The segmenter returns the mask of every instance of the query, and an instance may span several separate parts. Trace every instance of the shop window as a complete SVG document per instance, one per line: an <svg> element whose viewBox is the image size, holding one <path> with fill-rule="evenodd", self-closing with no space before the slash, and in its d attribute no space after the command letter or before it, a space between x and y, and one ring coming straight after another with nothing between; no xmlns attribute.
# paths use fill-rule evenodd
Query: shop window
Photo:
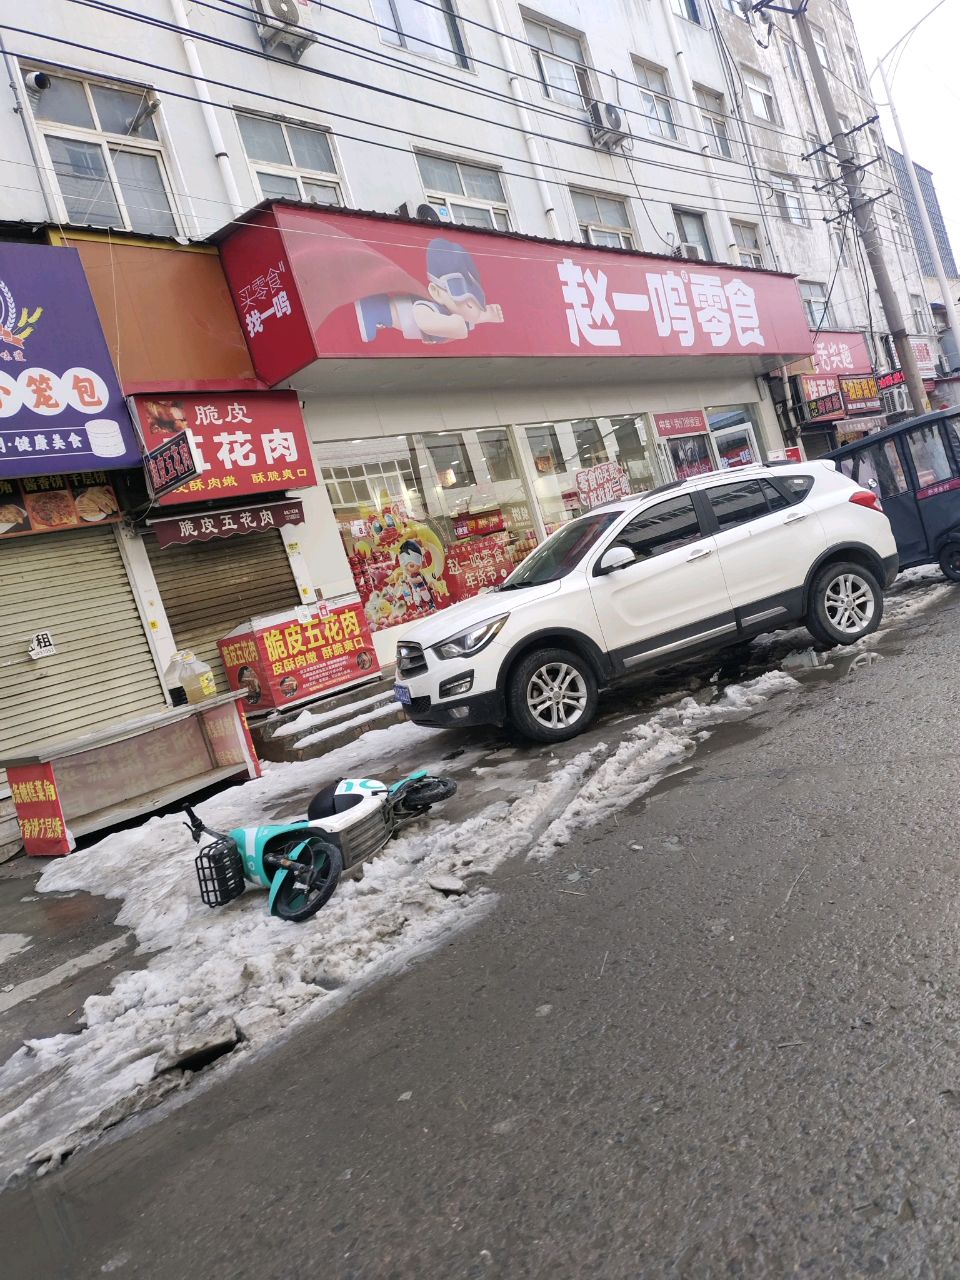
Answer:
<svg viewBox="0 0 960 1280"><path fill-rule="evenodd" d="M65 220L85 225L123 229L148 234L175 236L180 230L161 141L155 119L157 100L149 89L130 90L86 80L50 75L48 87L28 94L57 182Z"/></svg>
<svg viewBox="0 0 960 1280"><path fill-rule="evenodd" d="M680 248L684 257L691 260L712 260L712 253L704 215L700 213L681 209L674 209L674 219L680 242Z"/></svg>
<svg viewBox="0 0 960 1280"><path fill-rule="evenodd" d="M507 429L486 429L478 433L478 441L492 481L505 481L521 479Z"/></svg>
<svg viewBox="0 0 960 1280"><path fill-rule="evenodd" d="M910 451L917 474L919 486L923 488L952 478L953 469L938 426L934 423L928 426L918 427L904 434L904 438Z"/></svg>
<svg viewBox="0 0 960 1280"><path fill-rule="evenodd" d="M429 5L416 0L373 0L373 10L380 27L380 36L385 43L398 46L408 51L468 70L469 64L460 23L452 0L434 0Z"/></svg>
<svg viewBox="0 0 960 1280"><path fill-rule="evenodd" d="M800 280L798 286L809 326L812 330L831 329L836 327L834 318L827 295L825 286L821 282L804 281Z"/></svg>
<svg viewBox="0 0 960 1280"><path fill-rule="evenodd" d="M457 161L448 158L420 153L416 158L427 200L448 207L453 221L459 224L491 229L510 230L510 216L500 174L496 169Z"/></svg>
<svg viewBox="0 0 960 1280"><path fill-rule="evenodd" d="M637 559L646 559L678 548L698 540L703 536L692 500L688 495L665 501L649 509L629 523L616 539L615 545L623 545L633 551Z"/></svg>
<svg viewBox="0 0 960 1280"><path fill-rule="evenodd" d="M535 470L540 474L551 474L565 470L563 457L555 426L550 425L529 426L525 429L528 444Z"/></svg>
<svg viewBox="0 0 960 1280"><path fill-rule="evenodd" d="M595 420L582 420L572 424L575 442L580 463L583 468L589 468L609 460L603 436L598 424Z"/></svg>
<svg viewBox="0 0 960 1280"><path fill-rule="evenodd" d="M475 483L475 474L463 441L459 434L424 435L423 439L436 472L437 483L444 489L464 488Z"/></svg>
<svg viewBox="0 0 960 1280"><path fill-rule="evenodd" d="M666 74L662 69L643 62L635 62L634 67L637 80L640 87L641 110L645 118L647 132L653 136L676 140L679 136Z"/></svg>
<svg viewBox="0 0 960 1280"><path fill-rule="evenodd" d="M754 225L734 221L732 224L739 262L741 266L759 268L763 268L763 256L759 236L758 228Z"/></svg>
<svg viewBox="0 0 960 1280"><path fill-rule="evenodd" d="M728 118L724 108L724 100L721 94L702 88L695 88L696 95L709 148L715 155L726 158L732 158L732 149L728 127Z"/></svg>
<svg viewBox="0 0 960 1280"><path fill-rule="evenodd" d="M625 201L614 197L582 191L572 190L571 193L582 239L590 244L628 249L634 248L633 233Z"/></svg>
<svg viewBox="0 0 960 1280"><path fill-rule="evenodd" d="M524 27L541 83L544 96L566 106L586 109L595 97L581 39L576 35L525 16Z"/></svg>
<svg viewBox="0 0 960 1280"><path fill-rule="evenodd" d="M238 113L237 121L246 154L263 199L284 198L325 205L341 205L343 201L337 167L328 133L318 128Z"/></svg>
<svg viewBox="0 0 960 1280"><path fill-rule="evenodd" d="M670 437L666 442L675 474L678 480L683 480L715 470L715 465L709 438L705 433L683 437Z"/></svg>
<svg viewBox="0 0 960 1280"><path fill-rule="evenodd" d="M747 95L748 102L751 112L755 118L773 123L779 123L779 117L771 83L767 78L759 73L745 70L742 76Z"/></svg>

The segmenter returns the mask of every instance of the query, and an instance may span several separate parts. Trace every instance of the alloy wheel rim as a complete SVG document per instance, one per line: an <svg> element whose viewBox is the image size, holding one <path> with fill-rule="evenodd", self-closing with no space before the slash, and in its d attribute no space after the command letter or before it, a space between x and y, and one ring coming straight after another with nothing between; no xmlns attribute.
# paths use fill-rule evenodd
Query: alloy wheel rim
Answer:
<svg viewBox="0 0 960 1280"><path fill-rule="evenodd" d="M874 593L866 579L855 573L846 572L840 574L829 583L825 593L824 606L827 617L834 628L844 635L856 635L868 626L873 617L875 609Z"/></svg>
<svg viewBox="0 0 960 1280"><path fill-rule="evenodd" d="M581 718L587 706L588 696L587 684L582 674L568 663L552 662L543 665L534 672L528 683L526 697L529 711L536 721L547 728L558 729L568 728Z"/></svg>

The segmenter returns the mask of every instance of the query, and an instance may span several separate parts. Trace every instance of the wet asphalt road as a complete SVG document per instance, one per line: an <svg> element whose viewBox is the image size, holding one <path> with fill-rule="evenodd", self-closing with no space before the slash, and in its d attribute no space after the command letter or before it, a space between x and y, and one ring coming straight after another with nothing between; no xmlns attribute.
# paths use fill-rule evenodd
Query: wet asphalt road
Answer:
<svg viewBox="0 0 960 1280"><path fill-rule="evenodd" d="M501 871L499 904L476 926L396 976L383 980L166 1114L72 1159L62 1171L0 1197L1 1272L11 1280L101 1277L398 1280L624 1277L952 1277L960 1275L960 852L957 835L959 593L891 633L875 663L808 677L805 687L747 723L721 729L683 771L634 808L542 864L515 862Z"/></svg>

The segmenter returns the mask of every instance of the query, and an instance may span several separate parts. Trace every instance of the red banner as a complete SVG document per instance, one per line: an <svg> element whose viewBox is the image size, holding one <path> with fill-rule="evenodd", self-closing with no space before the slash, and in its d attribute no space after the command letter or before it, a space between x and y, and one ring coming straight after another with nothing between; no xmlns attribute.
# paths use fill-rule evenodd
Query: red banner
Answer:
<svg viewBox="0 0 960 1280"><path fill-rule="evenodd" d="M509 576L515 566L505 547L494 538L484 538L451 549L447 556L444 576L449 592L448 603L455 603L474 596L483 589L499 585Z"/></svg>
<svg viewBox="0 0 960 1280"><path fill-rule="evenodd" d="M873 369L869 351L863 334L856 332L822 332L815 341L812 362L814 373L821 376L857 374L871 374Z"/></svg>
<svg viewBox="0 0 960 1280"><path fill-rule="evenodd" d="M504 516L502 509L496 509L480 513L457 517L453 523L454 534L457 539L464 539L503 531L505 527Z"/></svg>
<svg viewBox="0 0 960 1280"><path fill-rule="evenodd" d="M304 516L302 503L294 499L285 502L192 516L150 522L150 526L155 533L160 547L233 536L303 522Z"/></svg>
<svg viewBox="0 0 960 1280"><path fill-rule="evenodd" d="M362 605L349 605L329 611L321 608L307 621L301 621L296 614L256 628L250 625L217 642L231 688L246 691L245 707L257 711L286 706L378 672L380 668Z"/></svg>
<svg viewBox="0 0 960 1280"><path fill-rule="evenodd" d="M602 503L621 498L629 492L629 480L623 468L617 462L607 462L577 472L575 477L580 505L585 509L590 509Z"/></svg>
<svg viewBox="0 0 960 1280"><path fill-rule="evenodd" d="M175 398L131 397L146 450L151 452L183 431L189 431L200 468L199 475L157 499L161 506L224 498L235 498L314 486L316 479L312 454L297 395L291 392L179 395Z"/></svg>
<svg viewBox="0 0 960 1280"><path fill-rule="evenodd" d="M440 229L347 212L274 205L226 236L221 246L222 262L258 375L272 385L324 357L646 356L719 355L795 359L811 350L811 336L795 281L784 275L514 238L462 227Z"/></svg>
<svg viewBox="0 0 960 1280"><path fill-rule="evenodd" d="M52 763L39 763L34 765L10 767L7 773L25 850L30 855L40 856L61 855L69 853L73 847L73 842L67 830Z"/></svg>
<svg viewBox="0 0 960 1280"><path fill-rule="evenodd" d="M709 429L705 414L700 410L694 410L675 413L653 414L657 432L659 436L666 437L708 433Z"/></svg>

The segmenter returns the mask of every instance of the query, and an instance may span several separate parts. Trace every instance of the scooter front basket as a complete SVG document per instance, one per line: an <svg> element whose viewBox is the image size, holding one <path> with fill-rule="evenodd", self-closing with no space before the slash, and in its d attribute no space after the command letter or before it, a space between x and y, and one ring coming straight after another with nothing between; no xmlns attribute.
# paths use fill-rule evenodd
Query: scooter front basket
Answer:
<svg viewBox="0 0 960 1280"><path fill-rule="evenodd" d="M206 905L213 907L225 904L240 896L245 890L246 886L240 852L234 840L225 837L203 846L196 857L195 862L202 900Z"/></svg>

